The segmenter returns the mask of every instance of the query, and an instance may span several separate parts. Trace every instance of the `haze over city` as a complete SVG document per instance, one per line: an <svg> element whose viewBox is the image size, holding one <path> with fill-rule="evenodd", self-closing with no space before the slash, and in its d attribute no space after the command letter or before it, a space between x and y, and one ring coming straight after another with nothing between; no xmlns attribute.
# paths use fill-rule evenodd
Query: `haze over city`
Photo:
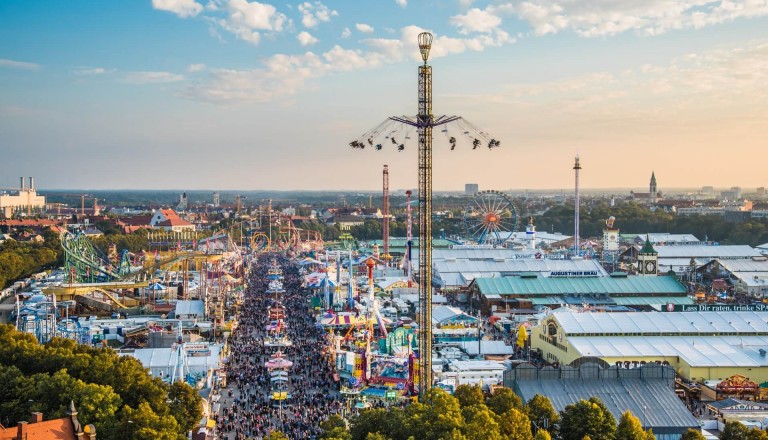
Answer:
<svg viewBox="0 0 768 440"><path fill-rule="evenodd" d="M438 132L435 136L434 189L461 190L466 182L477 182L481 188L571 188L573 156L581 155L583 187L646 187L653 170L661 188L711 186L765 187L763 166L768 158L768 94L765 87L768 68L768 1L473 1L249 2L245 0L48 1L0 2L0 187L16 188L18 176L35 175L40 188L295 189L379 189L381 164L389 164L393 188L411 188L417 185L416 136L404 150L350 150L347 143L391 115L416 114L417 34L425 29L435 34L430 62L434 70L434 114L460 114L501 141L501 149L451 148Z"/></svg>

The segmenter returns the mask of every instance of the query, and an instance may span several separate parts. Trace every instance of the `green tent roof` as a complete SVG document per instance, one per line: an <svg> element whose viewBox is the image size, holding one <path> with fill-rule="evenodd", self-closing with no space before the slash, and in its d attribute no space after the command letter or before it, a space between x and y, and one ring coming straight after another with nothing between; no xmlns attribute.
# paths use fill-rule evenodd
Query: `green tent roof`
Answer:
<svg viewBox="0 0 768 440"><path fill-rule="evenodd" d="M674 304L675 305L689 305L694 304L694 300L686 296L658 296L654 297L644 296L630 296L626 297L611 297L617 305L631 306L656 305Z"/></svg>
<svg viewBox="0 0 768 440"><path fill-rule="evenodd" d="M571 278L540 277L534 278L509 277L493 278L476 278L473 282L482 294L515 295L525 296L530 295L600 294L618 294L633 295L662 294L682 296L687 294L686 287L674 278L667 276L630 276L626 277L605 277Z"/></svg>

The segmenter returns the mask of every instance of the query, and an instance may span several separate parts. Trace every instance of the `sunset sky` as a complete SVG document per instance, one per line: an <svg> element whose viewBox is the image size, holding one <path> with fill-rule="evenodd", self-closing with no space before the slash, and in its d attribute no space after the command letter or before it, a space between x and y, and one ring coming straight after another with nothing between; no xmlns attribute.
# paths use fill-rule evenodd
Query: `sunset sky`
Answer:
<svg viewBox="0 0 768 440"><path fill-rule="evenodd" d="M19 176L35 176L39 188L138 189L380 189L382 164L389 164L392 189L418 185L415 134L404 152L353 150L347 144L391 115L415 115L417 102L418 33L426 29L435 35L430 63L434 70L434 114L460 114L501 141L501 149L450 148L444 136L435 135L434 189L457 190L470 181L484 189L571 188L573 157L581 155L583 187L646 187L653 170L660 188L712 186L768 187L768 0L718 1L694 0L383 0L284 2L233 0L0 0L0 188L16 187Z"/></svg>

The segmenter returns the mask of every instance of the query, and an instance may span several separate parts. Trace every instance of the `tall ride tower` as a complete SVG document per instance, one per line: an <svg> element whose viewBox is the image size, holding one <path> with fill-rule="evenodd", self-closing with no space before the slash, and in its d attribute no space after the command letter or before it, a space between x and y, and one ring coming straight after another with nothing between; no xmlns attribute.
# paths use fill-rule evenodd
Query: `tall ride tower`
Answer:
<svg viewBox="0 0 768 440"><path fill-rule="evenodd" d="M383 217L383 258L387 264L390 257L389 250L389 239L390 235L389 226L389 177L388 166L384 164L383 169L383 207L382 205Z"/></svg>
<svg viewBox="0 0 768 440"><path fill-rule="evenodd" d="M579 192L579 173L581 169L580 160L578 154L575 158L575 164L573 168L575 172L575 209L574 213L575 217L575 224L574 247L574 256L579 256L579 246L580 242L579 233L579 209L580 205Z"/></svg>
<svg viewBox="0 0 768 440"><path fill-rule="evenodd" d="M419 264L419 313L417 318L419 354L418 369L418 392L421 399L432 385L432 222L432 129L439 126L446 126L441 131L445 133L452 150L456 147L459 138L469 138L473 151L485 142L489 149L500 147L500 142L459 116L432 116L432 68L427 63L433 39L432 33L424 32L418 35L418 43L423 63L418 70L418 112L417 116L393 116L349 144L354 149L365 149L367 145L381 151L384 143L396 146L398 151L405 150L405 143L399 143L396 139L409 139L407 128L415 127L418 132ZM459 130L452 136L448 125L455 122ZM400 127L406 127L405 132L399 131Z"/></svg>

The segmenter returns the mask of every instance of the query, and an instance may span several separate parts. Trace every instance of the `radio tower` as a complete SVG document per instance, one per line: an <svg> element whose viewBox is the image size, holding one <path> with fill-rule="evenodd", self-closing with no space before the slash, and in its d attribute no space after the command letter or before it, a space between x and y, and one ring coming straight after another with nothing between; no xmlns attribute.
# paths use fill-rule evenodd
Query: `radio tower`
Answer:
<svg viewBox="0 0 768 440"><path fill-rule="evenodd" d="M581 168L579 156L577 155L575 158L575 164L573 168L575 172L575 225L574 248L574 256L579 256L579 244L580 240L579 235L579 209L580 205L579 194L579 172Z"/></svg>
<svg viewBox="0 0 768 440"><path fill-rule="evenodd" d="M419 313L417 317L419 354L418 365L419 376L417 385L420 399L424 398L425 394L432 386L432 240L432 155L433 127L446 126L440 131L445 133L452 150L457 146L457 136L471 139L472 149L476 149L485 143L489 149L500 147L500 142L459 116L440 115L435 117L432 113L432 67L427 64L433 38L431 33L423 32L418 35L418 43L423 63L418 70L418 113L415 117L403 116L393 116L349 144L352 148L363 149L369 146L379 150L383 148L382 143L395 145L398 151L405 150L405 141L399 143L396 138L409 139L408 130L415 127L418 132L419 259ZM448 124L455 122L458 129L454 137L449 134ZM375 141L381 138L387 139L379 143ZM399 130L405 128L405 133Z"/></svg>
<svg viewBox="0 0 768 440"><path fill-rule="evenodd" d="M384 164L383 169L383 240L383 258L387 264L390 257L389 250L389 239L390 235L389 226L389 177L388 166Z"/></svg>

